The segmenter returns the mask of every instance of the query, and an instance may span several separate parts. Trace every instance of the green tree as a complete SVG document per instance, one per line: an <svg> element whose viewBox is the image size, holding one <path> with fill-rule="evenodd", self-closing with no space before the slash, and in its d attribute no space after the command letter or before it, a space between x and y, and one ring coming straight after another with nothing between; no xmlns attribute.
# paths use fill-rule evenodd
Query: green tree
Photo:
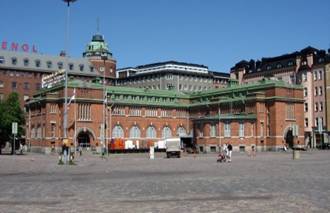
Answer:
<svg viewBox="0 0 330 213"><path fill-rule="evenodd" d="M5 101L0 103L0 146L3 147L7 141L13 142L12 127L12 122L17 122L18 124L18 131L17 138L21 138L22 135L24 135L24 124L25 126L24 112L20 107L19 100L19 96L18 94L14 92L15 93L11 93Z"/></svg>

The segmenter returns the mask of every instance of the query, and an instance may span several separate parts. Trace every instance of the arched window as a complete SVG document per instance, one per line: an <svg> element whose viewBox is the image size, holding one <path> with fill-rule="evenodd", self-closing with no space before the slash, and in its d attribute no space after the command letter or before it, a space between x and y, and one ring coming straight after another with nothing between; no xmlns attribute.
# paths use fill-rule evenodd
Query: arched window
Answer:
<svg viewBox="0 0 330 213"><path fill-rule="evenodd" d="M187 133L184 127L181 126L177 128L177 135L180 136L186 136L187 134Z"/></svg>
<svg viewBox="0 0 330 213"><path fill-rule="evenodd" d="M112 133L112 137L115 138L123 138L124 136L124 132L121 126L119 125L117 125L113 128Z"/></svg>
<svg viewBox="0 0 330 213"><path fill-rule="evenodd" d="M157 137L156 130L154 126L150 126L147 128L146 137L149 138L156 138Z"/></svg>
<svg viewBox="0 0 330 213"><path fill-rule="evenodd" d="M172 136L172 132L170 128L167 126L165 126L162 131L162 137L165 138L170 138Z"/></svg>
<svg viewBox="0 0 330 213"><path fill-rule="evenodd" d="M130 138L140 138L141 133L139 127L137 126L133 126L130 130Z"/></svg>

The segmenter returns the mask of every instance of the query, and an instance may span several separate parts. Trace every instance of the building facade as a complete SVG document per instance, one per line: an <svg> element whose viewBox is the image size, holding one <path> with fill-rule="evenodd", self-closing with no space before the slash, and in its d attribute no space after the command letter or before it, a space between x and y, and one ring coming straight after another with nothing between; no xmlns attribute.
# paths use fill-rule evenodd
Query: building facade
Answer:
<svg viewBox="0 0 330 213"><path fill-rule="evenodd" d="M106 85L113 85L114 83L116 67L116 60L112 58L112 54L101 35L94 35L91 42L87 46L82 58L77 58L65 57L65 53L63 53L59 56L54 56L39 54L35 52L18 52L14 50L0 50L0 101L4 99L12 92L17 92L20 96L20 103L23 108L24 102L35 94L42 87L42 78L53 73L63 69L67 70L69 78L79 79L85 81L90 82L97 77L105 78Z"/></svg>
<svg viewBox="0 0 330 213"><path fill-rule="evenodd" d="M312 47L308 47L299 51L292 53L270 58L263 58L257 61L252 60L248 61L242 61L236 64L231 70L231 77L239 81L240 84L257 81L264 78L278 79L293 84L299 84L303 86L304 96L304 123L305 145L311 147L320 147L326 141L328 141L328 124L326 120L326 100L325 68L327 64L326 58L329 57L329 51L319 50Z"/></svg>
<svg viewBox="0 0 330 213"><path fill-rule="evenodd" d="M114 86L106 87L106 101L102 98L104 90L102 83L92 83L76 80L68 82L69 96L73 96L75 90L75 99L69 104L67 135L72 144L91 147L92 149L114 143L115 140L131 141L136 149L146 148L166 138L180 137L185 147L194 146L201 152L216 152L223 143L231 143L236 151L250 150L253 146L259 150L276 150L282 148L285 143L292 147L302 145L304 137L303 132L303 91L300 86L287 84L282 81L264 80L252 84L238 85L231 84L224 88L212 89L202 93L194 92L189 94L168 90L153 90ZM40 90L26 105L27 116L26 120L27 138L27 143L33 149L48 150L52 147L58 149L62 146L63 134L63 85L58 85L53 87Z"/></svg>
<svg viewBox="0 0 330 213"><path fill-rule="evenodd" d="M181 91L185 92L204 91L215 88L227 87L226 86L229 80L230 74L225 73L210 71L207 66L195 64L172 61L170 61L144 65L120 69L117 70L117 77L116 84L120 86L127 86L131 87L155 89Z"/></svg>

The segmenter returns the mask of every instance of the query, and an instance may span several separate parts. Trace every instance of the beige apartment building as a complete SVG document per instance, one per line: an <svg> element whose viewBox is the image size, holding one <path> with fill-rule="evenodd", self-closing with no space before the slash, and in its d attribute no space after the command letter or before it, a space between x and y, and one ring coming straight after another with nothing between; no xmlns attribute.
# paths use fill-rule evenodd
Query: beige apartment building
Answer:
<svg viewBox="0 0 330 213"><path fill-rule="evenodd" d="M328 137L330 117L327 113L327 106L330 106L330 100L328 101L330 89L330 70L329 59L330 51L320 50L309 46L299 51L274 57L264 58L260 60L241 61L231 68L231 78L238 80L240 84L243 84L257 81L264 78L268 78L276 80L282 80L291 84L299 84L303 86L304 100L304 133L305 137L304 145L312 148L325 146L323 145L328 143L329 139Z"/></svg>

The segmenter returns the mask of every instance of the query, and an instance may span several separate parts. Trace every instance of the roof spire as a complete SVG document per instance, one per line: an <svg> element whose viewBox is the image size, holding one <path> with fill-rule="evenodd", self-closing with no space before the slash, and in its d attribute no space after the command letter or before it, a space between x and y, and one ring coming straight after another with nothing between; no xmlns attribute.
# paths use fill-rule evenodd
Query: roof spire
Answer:
<svg viewBox="0 0 330 213"><path fill-rule="evenodd" d="M100 30L100 21L98 16L97 18L97 34L99 34Z"/></svg>

